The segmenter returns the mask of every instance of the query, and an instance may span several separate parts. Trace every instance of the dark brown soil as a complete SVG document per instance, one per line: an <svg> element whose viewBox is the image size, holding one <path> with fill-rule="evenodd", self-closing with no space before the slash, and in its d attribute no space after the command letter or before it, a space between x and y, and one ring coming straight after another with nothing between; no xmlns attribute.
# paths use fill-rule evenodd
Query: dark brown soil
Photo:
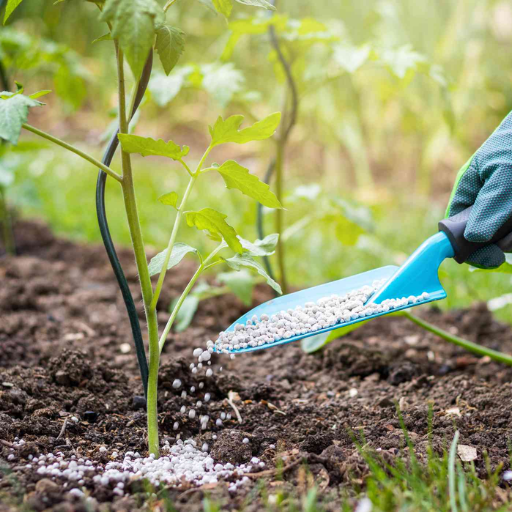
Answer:
<svg viewBox="0 0 512 512"><path fill-rule="evenodd" d="M183 437L194 435L211 443L213 457L225 462L242 462L255 455L266 462L271 487L276 485L273 470L279 457L284 460L284 486L301 485L301 462L306 460L321 492L334 494L353 479L360 483L368 471L351 438L350 431L364 433L367 444L393 459L405 444L395 405L399 402L406 426L421 458L427 445L429 403L433 406L433 446L441 452L459 429L461 444L476 446L478 457L475 463L480 476L486 474L484 453L488 452L491 467L509 468L509 450L512 440L512 368L478 358L425 332L401 318L386 318L374 321L315 355L305 355L297 343L240 356L233 360L222 358L223 372L216 372L207 385L213 401L208 405L209 413L228 411L227 394L232 390L244 423L239 425L235 418L201 436L197 420L184 423ZM145 451L145 413L139 397L142 393L134 352L123 353L132 341L124 307L102 247L80 245L56 239L43 224L22 222L16 228L19 256L0 258L0 510L17 510L23 502L29 510L86 510L79 500L67 494L58 481L56 485L26 467L28 455L60 451L106 462L107 456L98 450L102 444L116 449ZM165 349L161 371L159 408L161 436L173 440L172 426L182 405L190 403L171 387L176 377L191 387L198 379L188 370L192 348L206 343L245 311L236 298L226 296L202 302L192 325L185 333L173 335ZM435 308L423 309L422 316L445 329L495 349L512 353L512 329L494 320L483 304L476 304L469 310L444 313ZM253 484L230 495L222 482L213 489L168 489L168 495L178 510L199 510L205 493L220 501L225 509L261 509ZM120 499L110 489L87 482L88 492L96 501L88 502L89 510L133 510L159 507L155 497L149 506L144 489L133 486L130 494ZM178 295L194 268L185 261L177 272L170 271L159 306L162 324L171 300ZM140 300L137 277L129 251L120 252L137 304ZM270 291L260 287L255 294L255 303L270 298ZM21 449L10 449L15 436L27 442ZM80 422L67 421L64 433L63 424L71 416L79 417ZM239 442L245 436L251 440L249 445ZM16 458L7 462L10 453Z"/></svg>

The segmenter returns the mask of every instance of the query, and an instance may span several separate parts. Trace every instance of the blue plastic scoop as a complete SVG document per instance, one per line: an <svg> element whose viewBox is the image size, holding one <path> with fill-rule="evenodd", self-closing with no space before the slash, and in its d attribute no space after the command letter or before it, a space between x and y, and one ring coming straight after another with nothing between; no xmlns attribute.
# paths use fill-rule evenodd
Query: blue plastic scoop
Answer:
<svg viewBox="0 0 512 512"><path fill-rule="evenodd" d="M285 344L322 333L423 304L443 299L447 296L439 280L438 270L442 262L447 258L454 258L458 263L462 263L478 249L492 243L497 243L512 232L512 218L500 229L491 241L484 243L473 243L466 240L463 235L471 211L471 207L453 217L444 220L439 223L440 231L423 242L402 266L387 266L276 298L262 304L251 310L241 317L228 328L227 332L235 330L235 324L244 324L255 316L259 319L263 314L271 316L285 310L291 309L333 294L342 295L371 284L377 280L386 280L385 284L372 295L367 303L379 304L388 299L396 299L413 296L417 297L427 292L429 298L384 312L374 314L353 320L339 323L322 329L254 347L250 347L229 351L234 354L263 349Z"/></svg>

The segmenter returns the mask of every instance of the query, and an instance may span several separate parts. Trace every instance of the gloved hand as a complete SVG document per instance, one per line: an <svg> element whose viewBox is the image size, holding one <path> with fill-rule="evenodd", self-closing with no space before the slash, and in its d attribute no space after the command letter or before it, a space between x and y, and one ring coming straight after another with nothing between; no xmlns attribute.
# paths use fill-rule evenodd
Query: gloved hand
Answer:
<svg viewBox="0 0 512 512"><path fill-rule="evenodd" d="M447 217L453 216L469 207L473 206L464 234L467 240L473 242L484 242L490 240L494 235L512 215L512 113L510 113L490 137L461 169L457 176L446 213ZM497 268L505 262L504 250L512 253L511 237L506 237L507 244L493 244L477 250L468 260L471 265L481 268Z"/></svg>

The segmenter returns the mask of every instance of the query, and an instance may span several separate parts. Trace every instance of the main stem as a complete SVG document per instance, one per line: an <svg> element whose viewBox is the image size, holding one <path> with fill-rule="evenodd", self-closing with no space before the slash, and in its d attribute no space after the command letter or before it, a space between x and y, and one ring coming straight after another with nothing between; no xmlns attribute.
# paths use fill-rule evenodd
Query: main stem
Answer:
<svg viewBox="0 0 512 512"><path fill-rule="evenodd" d="M404 316L417 325L449 342L459 346L472 353L483 356L489 356L492 360L512 366L512 356L496 351L472 342L453 335L433 325L406 311L402 311Z"/></svg>
<svg viewBox="0 0 512 512"><path fill-rule="evenodd" d="M157 404L159 357L158 338L158 327L156 310L150 307L153 295L152 286L145 251L138 213L136 201L130 155L121 150L122 167L123 171L122 184L123 195L125 207L141 288L147 323L149 339L149 373L147 397L147 420L149 453L159 458L159 451L158 420ZM123 54L116 42L118 77L119 107L119 133L128 133L128 124L126 113L125 85L123 63Z"/></svg>
<svg viewBox="0 0 512 512"><path fill-rule="evenodd" d="M0 220L3 226L3 236L6 254L15 255L15 243L10 214L9 212L4 188L0 186Z"/></svg>

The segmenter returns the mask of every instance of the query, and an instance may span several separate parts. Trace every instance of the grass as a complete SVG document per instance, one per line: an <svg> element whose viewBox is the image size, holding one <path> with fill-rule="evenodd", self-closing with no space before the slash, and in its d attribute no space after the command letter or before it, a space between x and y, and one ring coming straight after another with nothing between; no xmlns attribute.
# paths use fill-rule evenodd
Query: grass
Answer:
<svg viewBox="0 0 512 512"><path fill-rule="evenodd" d="M372 234L361 237L355 246L343 246L330 230L317 223L294 235L287 242L287 261L291 283L297 287L305 287L351 275L388 264L399 264L425 239L436 231L437 221L443 216L444 204L436 204L426 198L388 197L371 205L376 228ZM15 185L10 192L11 199L22 207L24 216L40 218L48 222L58 234L81 241L100 242L100 237L95 214L94 196L96 173L89 166L73 155L65 155L58 150L48 149L41 152L37 161L28 156L18 171ZM188 177L176 167L155 159L136 159L136 183L141 221L147 246L160 250L168 243L174 211L156 201L160 194L174 190L182 194ZM443 308L461 308L470 306L474 301L486 301L510 292L511 276L495 273L470 273L467 266L446 260L441 269L441 279L449 298L437 304ZM241 195L230 194L228 199L221 178L212 174L211 179L199 182L190 201L190 208L209 206L228 214L228 219L246 239L255 238L255 204L247 206ZM115 241L122 245L129 245L130 241L120 190L110 179L107 191L107 207L111 231ZM179 239L206 251L211 245L201 234L184 226L178 235ZM289 219L297 220L302 216L305 208L304 204L296 203L286 212ZM496 311L496 317L509 322L512 318L512 304ZM253 162L248 164L253 172L261 172L263 165ZM273 218L266 217L267 232L272 232ZM330 190L326 182L324 189Z"/></svg>

